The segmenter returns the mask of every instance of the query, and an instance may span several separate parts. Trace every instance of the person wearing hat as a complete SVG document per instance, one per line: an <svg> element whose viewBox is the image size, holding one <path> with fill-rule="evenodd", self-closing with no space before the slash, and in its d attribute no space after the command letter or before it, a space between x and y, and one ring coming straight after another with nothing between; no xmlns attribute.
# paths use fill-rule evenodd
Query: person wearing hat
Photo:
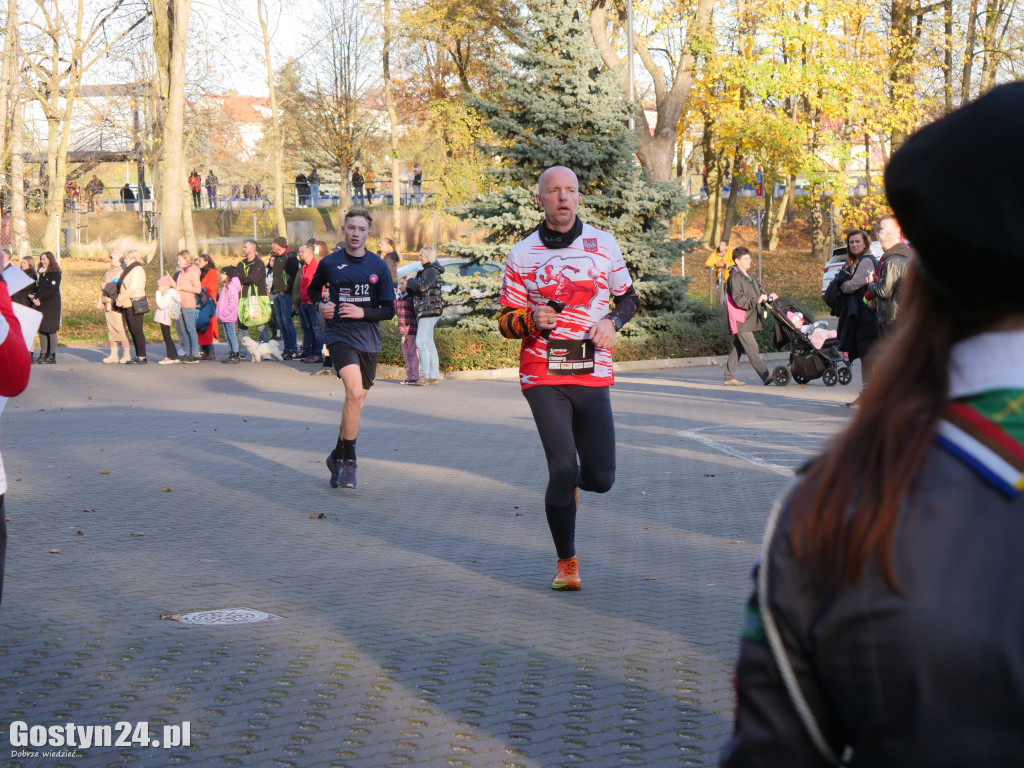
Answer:
<svg viewBox="0 0 1024 768"><path fill-rule="evenodd" d="M736 678L737 701L735 730L719 762L727 768L766 766L1020 766L1024 745L1024 573L1019 561L1024 533L1024 297L1016 279L993 280L985 270L965 268L965 253L1005 253L1007 276L1024 264L1024 256L1005 248L1015 237L1024 209L1024 189L1005 182L999 170L1021 155L1020 138L1024 133L1024 82L1001 86L914 134L893 154L884 176L890 208L918 255L908 265L898 324L880 351L872 383L849 427L793 482L769 516L745 618ZM950 178L972 190L970 196L949 197Z"/></svg>
<svg viewBox="0 0 1024 768"><path fill-rule="evenodd" d="M279 236L272 241L271 248L274 256L273 261L271 291L273 307L284 345L282 356L287 360L299 358L296 328L292 317L293 307L292 296L300 266L296 253L288 244L286 238Z"/></svg>

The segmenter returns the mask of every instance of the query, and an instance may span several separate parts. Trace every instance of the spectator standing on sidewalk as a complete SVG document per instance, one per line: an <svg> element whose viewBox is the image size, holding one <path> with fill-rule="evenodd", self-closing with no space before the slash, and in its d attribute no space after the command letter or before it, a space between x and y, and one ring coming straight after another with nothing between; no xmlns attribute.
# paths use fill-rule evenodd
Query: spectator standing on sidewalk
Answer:
<svg viewBox="0 0 1024 768"><path fill-rule="evenodd" d="M216 302L218 294L219 276L216 265L211 257L204 253L196 257L194 261L195 266L199 268L201 291L200 295L197 299L197 340L200 346L200 361L216 361L214 342L220 339L218 323L216 317L216 307L206 308L204 313L201 305L205 305L207 300ZM200 314L208 321L203 327L199 320Z"/></svg>
<svg viewBox="0 0 1024 768"><path fill-rule="evenodd" d="M196 299L202 289L199 268L195 266L190 252L182 249L177 256L177 262L179 269L175 286L178 290L181 309L181 320L185 335L180 340L183 346L184 354L181 359L185 363L198 363L200 351L196 326L197 303Z"/></svg>
<svg viewBox="0 0 1024 768"><path fill-rule="evenodd" d="M31 355L25 344L20 324L14 312L6 284L0 274L0 412L1 414L7 398L14 397L22 393L29 384ZM2 457L0 454L0 602L2 599L7 539L5 498L8 490Z"/></svg>
<svg viewBox="0 0 1024 768"><path fill-rule="evenodd" d="M412 299L407 292L407 285L408 277L403 276L395 303L395 307L402 352L405 363L406 377L400 384L407 385L418 385L419 369L418 353L416 344L417 322Z"/></svg>
<svg viewBox="0 0 1024 768"><path fill-rule="evenodd" d="M32 297L34 306L43 314L38 332L40 341L40 356L36 362L43 364L54 364L58 333L61 325L62 311L61 285L62 273L61 268L51 252L45 251L40 256L40 268L36 284L36 290Z"/></svg>
<svg viewBox="0 0 1024 768"><path fill-rule="evenodd" d="M293 316L292 294L300 267L296 253L288 244L285 237L276 237L270 246L273 254L272 280L270 290L272 296L273 306L282 338L284 349L282 354L285 361L298 358L297 336Z"/></svg>
<svg viewBox="0 0 1024 768"><path fill-rule="evenodd" d="M216 316L224 330L229 349L228 357L221 363L240 363L239 344L236 332L236 324L238 317L238 309L241 286L237 276L237 267L227 266L221 269L221 286L217 301Z"/></svg>
<svg viewBox="0 0 1024 768"><path fill-rule="evenodd" d="M747 247L739 246L733 252L734 267L731 271L727 284L726 299L730 328L733 338L724 373L724 385L737 386L744 384L735 378L735 373L741 354L745 354L765 386L772 382L769 371L761 359L754 333L762 329L762 313L766 302L777 298L776 294L765 294L760 285L750 273L752 258Z"/></svg>
<svg viewBox="0 0 1024 768"><path fill-rule="evenodd" d="M122 314L116 307L114 303L118 295L120 278L124 269L123 250L116 248L110 250L109 258L110 266L102 277L98 305L104 310L110 353L102 362L112 364L122 362L127 363L131 358L128 339ZM119 359L119 346L123 356Z"/></svg>
<svg viewBox="0 0 1024 768"><path fill-rule="evenodd" d="M869 353L878 339L877 311L864 300L867 292L870 276L874 274L877 265L869 249L868 234L862 230L857 229L847 233L847 264L836 274L823 297L838 318L837 333L839 351L846 353L850 363L862 358L862 369L864 385L868 384L871 374L871 360ZM860 396L848 405L857 407Z"/></svg>
<svg viewBox="0 0 1024 768"><path fill-rule="evenodd" d="M918 254L909 266L904 306L853 421L793 483L769 515L745 613L736 676L735 730L720 759L722 768L968 766L1016 766L1024 753L1024 579L1020 559L1024 522L1024 299L1018 280L994 280L986 270L965 268L965 253L999 254L1009 276L1024 268L1024 255L1005 247L1018 236L1024 189L1005 180L1003 169L1024 163L1024 83L998 86L975 101L911 135L892 156L884 174L887 199ZM948 179L955 178L972 193L949 200Z"/></svg>
<svg viewBox="0 0 1024 768"><path fill-rule="evenodd" d="M420 250L420 262L423 267L416 277L409 279L406 284L408 293L412 296L417 320L416 345L419 355L420 372L423 377L421 384L428 385L438 384L440 380L439 365L439 358L434 338L434 329L442 314L443 308L443 298L442 294L444 266L437 263L434 248L425 247Z"/></svg>
<svg viewBox="0 0 1024 768"><path fill-rule="evenodd" d="M174 286L174 279L166 275L158 278L154 299L155 304L154 319L160 326L163 340L165 344L165 359L158 363L162 365L179 364L180 360L174 344L170 329L172 323L179 318L181 310L178 291Z"/></svg>
<svg viewBox="0 0 1024 768"><path fill-rule="evenodd" d="M533 414L547 462L549 477L545 495L545 512L558 559L551 589L576 591L582 588L575 543L578 491L609 492L615 480L615 438L609 386L614 383L611 351L617 331L634 315L639 303L618 245L610 234L583 223L576 214L580 199L578 180L570 168L555 166L540 175L536 198L546 217L539 228L509 251L500 301L503 307L498 324L503 337L522 339L519 370L523 394ZM582 284L578 291L571 280L578 275Z"/></svg>
<svg viewBox="0 0 1024 768"><path fill-rule="evenodd" d="M878 226L878 240L884 251L879 262L876 272L868 275L869 290L879 303L876 312L880 336L885 337L892 333L900 307L902 284L914 251L903 242L901 229L895 217L891 214L882 217Z"/></svg>
<svg viewBox="0 0 1024 768"><path fill-rule="evenodd" d="M269 317L269 312L264 313L264 307L259 307L259 315L254 319L249 315L247 310L243 311L241 307L242 302L250 302L251 298L255 297L259 303L268 303L267 272L265 262L259 257L256 240L248 239L243 242L243 257L237 266L237 275L240 281L241 289L239 317L244 320L247 327L255 326L258 333L258 339L261 343L270 341L270 334L268 329Z"/></svg>
<svg viewBox="0 0 1024 768"><path fill-rule="evenodd" d="M147 364L146 342L143 330L144 312L138 313L134 311L133 300L146 298L146 275L144 267L139 260L139 252L133 249L127 251L124 256L125 268L119 280L119 291L115 303L122 313L123 321L135 347L135 355L127 364Z"/></svg>
<svg viewBox="0 0 1024 768"><path fill-rule="evenodd" d="M307 243L299 248L298 257L302 266L298 277L299 312L303 333L303 341L301 362L309 364L323 364L323 320L316 308L317 300L309 295L309 287L320 261L316 254L321 250L317 243Z"/></svg>

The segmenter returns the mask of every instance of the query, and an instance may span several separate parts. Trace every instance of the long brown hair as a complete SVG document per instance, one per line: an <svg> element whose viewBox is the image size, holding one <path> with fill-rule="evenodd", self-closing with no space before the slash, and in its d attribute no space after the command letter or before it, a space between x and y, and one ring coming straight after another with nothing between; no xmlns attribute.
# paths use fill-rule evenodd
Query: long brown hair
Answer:
<svg viewBox="0 0 1024 768"><path fill-rule="evenodd" d="M45 269L45 273L56 274L60 274L62 271L59 264L56 260L53 253L48 251L45 251L40 254L40 261L41 263L43 255L47 257L47 265Z"/></svg>
<svg viewBox="0 0 1024 768"><path fill-rule="evenodd" d="M884 578L894 592L898 592L892 561L895 528L902 502L916 480L947 400L950 353L954 343L992 325L999 318L991 313L959 314L928 284L912 260L907 276L899 324L892 338L883 343L870 386L861 394L858 411L849 427L836 438L807 473L794 495L790 542L797 558L835 586L858 581L869 559L877 556Z"/></svg>

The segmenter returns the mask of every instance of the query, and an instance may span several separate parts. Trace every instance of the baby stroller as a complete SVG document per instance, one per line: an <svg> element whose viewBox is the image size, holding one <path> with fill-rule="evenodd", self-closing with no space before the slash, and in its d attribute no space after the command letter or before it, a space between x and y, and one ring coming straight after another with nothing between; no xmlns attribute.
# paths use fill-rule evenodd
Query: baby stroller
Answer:
<svg viewBox="0 0 1024 768"><path fill-rule="evenodd" d="M787 312L797 310L792 302L782 299L766 302L775 320L775 347L780 350L788 345L791 351L788 367L780 365L773 369L772 378L775 384L781 386L788 385L790 378L798 384L805 384L820 377L825 385L831 387L838 383L848 385L853 379L850 365L837 349L838 339L826 339L821 348L815 348L808 335L804 333L788 319Z"/></svg>

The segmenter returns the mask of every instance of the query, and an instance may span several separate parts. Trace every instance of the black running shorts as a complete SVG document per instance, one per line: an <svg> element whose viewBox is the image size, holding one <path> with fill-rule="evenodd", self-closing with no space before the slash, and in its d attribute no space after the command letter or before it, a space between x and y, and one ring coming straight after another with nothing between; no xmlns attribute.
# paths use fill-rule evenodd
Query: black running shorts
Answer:
<svg viewBox="0 0 1024 768"><path fill-rule="evenodd" d="M359 365L364 390L368 390L374 385L377 364L379 353L370 353L358 350L343 342L333 342L327 345L333 367L336 374L340 376L341 369L351 365Z"/></svg>

